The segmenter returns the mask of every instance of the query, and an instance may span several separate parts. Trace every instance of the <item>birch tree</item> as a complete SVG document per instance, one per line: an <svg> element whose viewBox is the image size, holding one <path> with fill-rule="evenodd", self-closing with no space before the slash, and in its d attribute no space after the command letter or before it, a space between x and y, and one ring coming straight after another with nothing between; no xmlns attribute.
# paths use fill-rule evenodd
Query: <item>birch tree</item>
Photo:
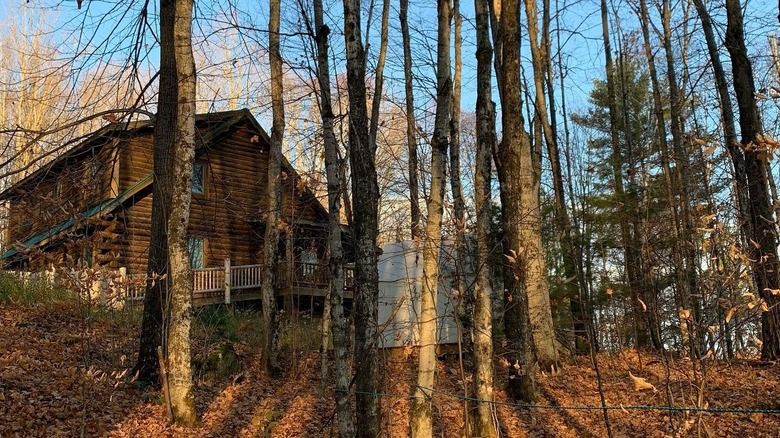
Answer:
<svg viewBox="0 0 780 438"><path fill-rule="evenodd" d="M172 206L167 225L167 240L170 257L171 300L170 319L167 337L168 392L173 422L186 426L193 426L197 424L193 389L190 344L190 329L192 313L192 300L193 284L187 240L191 197L192 175L195 152L196 73L192 48L192 12L194 0L176 0L173 29L173 40L176 74L178 81L178 112L175 123L175 139L173 146L171 173L172 179L170 198L167 202Z"/></svg>

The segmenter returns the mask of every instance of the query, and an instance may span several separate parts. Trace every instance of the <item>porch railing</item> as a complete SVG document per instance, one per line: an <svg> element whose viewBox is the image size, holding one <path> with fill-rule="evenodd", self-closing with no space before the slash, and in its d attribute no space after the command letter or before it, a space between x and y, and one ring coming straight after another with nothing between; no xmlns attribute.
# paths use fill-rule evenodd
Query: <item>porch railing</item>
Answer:
<svg viewBox="0 0 780 438"><path fill-rule="evenodd" d="M226 303L230 303L232 298L244 291L261 287L264 266L260 264L231 266L230 260L226 259L223 267L198 268L193 270L193 301L202 300L213 301L218 298ZM297 288L302 288L322 290L329 288L329 271L326 263L307 263L295 261L291 269L287 269L288 263L280 263L277 278L284 286L292 286L293 291ZM142 280L143 274L130 275L135 280L126 287L126 300L134 302L142 302L145 291L145 285ZM350 265L344 265L345 288L350 290L354 285L354 268Z"/></svg>

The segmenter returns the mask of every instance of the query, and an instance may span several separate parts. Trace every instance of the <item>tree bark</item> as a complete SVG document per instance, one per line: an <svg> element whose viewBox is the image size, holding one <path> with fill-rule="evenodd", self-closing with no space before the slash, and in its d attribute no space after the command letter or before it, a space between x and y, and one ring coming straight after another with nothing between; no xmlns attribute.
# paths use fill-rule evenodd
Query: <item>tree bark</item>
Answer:
<svg viewBox="0 0 780 438"><path fill-rule="evenodd" d="M697 333L698 322L700 318L700 309L695 297L698 293L697 265L696 248L694 241L694 222L690 209L691 198L689 185L691 180L689 155L685 148L683 121L683 97L678 87L674 61L674 56L671 44L671 9L669 0L663 0L662 6L663 43L666 56L668 85L670 90L670 122L676 166L677 178L676 186L679 191L680 219L682 224L683 250L685 261L684 277L686 281L686 285L681 294L680 303L683 308L691 311L691 315L694 320L694 327L688 327L687 321L680 319L681 327L686 327L688 332L690 353L694 356L698 356L700 352L696 342L703 337L703 332Z"/></svg>
<svg viewBox="0 0 780 438"><path fill-rule="evenodd" d="M328 195L328 233L330 288L329 295L332 338L334 354L335 394L340 436L344 438L356 436L349 393L349 369L347 363L347 353L349 341L349 324L344 314L344 275L343 271L344 257L340 225L341 195L342 190L339 170L338 147L333 127L334 117L331 100L330 70L328 57L329 47L328 39L330 31L328 27L324 25L322 0L314 0L314 10L317 52L318 81L320 90L320 111L322 122Z"/></svg>
<svg viewBox="0 0 780 438"><path fill-rule="evenodd" d="M354 305L355 347L356 424L358 437L377 437L380 432L379 399L377 395L379 387L377 344L378 291L377 248L379 194L375 164L374 148L369 141L365 78L365 54L361 39L360 0L344 0L344 30L347 60L347 78L349 97L349 156L352 175L353 219L356 249Z"/></svg>
<svg viewBox="0 0 780 438"><path fill-rule="evenodd" d="M269 56L271 75L272 124L270 141L267 180L268 201L267 205L265 235L263 249L263 275L261 287L263 338L262 365L265 372L271 376L279 374L278 351L278 334L279 318L275 299L277 294L276 270L278 259L278 246L281 211L281 166L282 146L285 126L282 61L280 51L280 0L272 0L268 3L270 8L269 25Z"/></svg>
<svg viewBox="0 0 780 438"><path fill-rule="evenodd" d="M171 198L168 204L172 205L168 222L168 246L170 259L171 305L170 323L168 328L167 349L169 393L174 423L189 427L197 424L193 389L190 346L190 329L192 313L192 297L193 287L189 253L187 245L187 232L190 211L192 176L195 148L196 74L191 39L192 12L194 0L176 0L176 8L174 28L174 47L176 71L178 80L178 115L175 126L176 134L173 151Z"/></svg>
<svg viewBox="0 0 780 438"><path fill-rule="evenodd" d="M769 311L762 312L762 360L777 360L780 356L780 296L774 295L770 290L778 288L778 261L776 227L770 201L766 174L768 152L761 136L762 126L755 95L752 66L748 56L744 38L744 30L741 6L739 0L726 0L727 26L725 44L731 56L733 81L739 114L741 133L741 145L744 152L750 202L750 215L753 231L752 239L758 246L751 246L751 259L756 261L753 264L753 276L760 295L766 301Z"/></svg>
<svg viewBox="0 0 780 438"><path fill-rule="evenodd" d="M146 290L145 291L138 360L133 370L137 374L140 381L159 383L159 364L157 347L162 345L165 321L167 317L169 295L167 231L167 222L170 215L171 204L165 201L170 199L172 158L171 154L176 137L176 121L178 117L178 83L176 72L174 45L175 0L160 0L160 61L158 102L154 128L153 159L153 183L150 245L148 258Z"/></svg>
<svg viewBox="0 0 780 438"><path fill-rule="evenodd" d="M640 294L639 281L640 283L639 260L635 247L633 247L628 214L624 211L620 211L626 208L627 197L625 192L622 168L621 144L620 140L614 74L615 70L612 58L609 29L608 12L606 0L601 0L602 33L604 45L607 91L609 104L610 134L612 153L610 160L613 173L615 196L615 201L620 219L620 229L622 244L624 248L626 274L631 307L635 317L633 318L637 337L635 346L642 348L650 345L647 321L642 315L643 310L638 301Z"/></svg>
<svg viewBox="0 0 780 438"><path fill-rule="evenodd" d="M518 5L517 0L506 0L494 5L494 14L497 18L502 54L497 74L502 107L502 139L496 154L496 165L500 189L504 230L504 254L509 266L504 275L505 291L505 326L512 353L508 388L513 397L529 401L536 400L534 342L529 311L531 295L541 299L546 295L546 275L541 250L540 212L538 202L539 175L530 140L525 130L522 112L519 54L519 28ZM551 364L544 363L545 368Z"/></svg>
<svg viewBox="0 0 780 438"><path fill-rule="evenodd" d="M491 99L492 51L488 26L488 9L486 0L475 0L475 13L477 44L477 100L476 104L477 132L476 167L474 188L475 196L477 239L476 280L474 291L474 311L472 325L472 337L474 356L474 389L475 399L493 401L493 349L492 326L492 293L489 268L487 262L490 258L491 196L491 154L495 146L495 106ZM489 402L477 402L474 435L488 438L497 437L497 431L493 423L492 406Z"/></svg>
<svg viewBox="0 0 780 438"><path fill-rule="evenodd" d="M734 177L738 213L744 246L750 246L749 239L753 234L749 208L749 193L746 172L745 157L737 139L732 101L728 88L728 81L720 58L719 45L715 38L712 20L703 0L693 0L700 18L712 67L719 99L725 146L730 155Z"/></svg>
<svg viewBox="0 0 780 438"><path fill-rule="evenodd" d="M432 425L431 401L436 365L437 325L437 300L441 243L441 231L444 196L446 189L446 169L447 151L449 143L448 128L451 114L452 92L452 85L450 57L450 0L438 0L437 87L436 108L433 137L431 147L431 166L430 196L427 206L427 219L423 249L423 272L419 324L419 360L417 386L413 403L410 423L412 437L431 437L433 432Z"/></svg>
<svg viewBox="0 0 780 438"><path fill-rule="evenodd" d="M578 314L579 318L575 320L575 341L578 346L577 351L588 352L587 330L582 317L582 306L579 299L580 294L576 289L578 275L575 262L575 256L571 238L571 230L565 201L562 175L555 130L547 114L547 103L545 93L545 83L550 66L548 37L549 33L549 2L544 0L544 28L542 34L542 43L539 42L538 21L538 14L535 0L524 0L526 12L528 19L528 34L532 58L535 95L534 107L536 116L540 121L552 168L555 203L555 216L559 231L559 239L561 246L565 277L575 288L567 287L566 295L572 298L573 310ZM554 350L554 336L544 341L548 343L541 348L535 334L534 340L538 351L547 351ZM549 320L542 323L552 331L552 316L550 312ZM534 322L534 315L540 313L531 308L532 325L537 326ZM539 151L543 145L537 143L536 147ZM556 110L551 106L551 115ZM548 314L541 313L546 318Z"/></svg>
<svg viewBox="0 0 780 438"><path fill-rule="evenodd" d="M379 54L375 71L375 81L374 94L372 100L372 108L370 120L370 130L369 128L370 143L374 149L374 155L376 152L376 141L379 122L379 117L383 93L383 89L384 77L383 73L385 64L388 40L388 27L390 4L390 0L383 0L383 5L381 21L380 44Z"/></svg>
<svg viewBox="0 0 780 438"><path fill-rule="evenodd" d="M406 130L408 153L408 164L410 199L411 233L412 240L421 238L419 196L416 120L415 115L412 66L412 59L408 21L408 0L400 0L400 20L403 44L404 61L405 94L406 116Z"/></svg>
<svg viewBox="0 0 780 438"><path fill-rule="evenodd" d="M682 298L684 291L688 286L682 273L684 245L675 195L675 183L672 178L672 172L668 157L669 151L665 121L665 111L660 90L660 84L655 66L655 59L652 52L649 31L649 16L645 0L640 0L638 13L644 42L644 49L651 81L656 125L656 131L660 160L664 173L665 183L667 187L667 195L670 213L672 219L675 241L674 247L672 248L675 274L676 294L677 306L685 307ZM688 328L681 324L681 335L685 340L688 336ZM652 299L648 304L650 312L656 312L655 304ZM655 335L660 340L660 332Z"/></svg>

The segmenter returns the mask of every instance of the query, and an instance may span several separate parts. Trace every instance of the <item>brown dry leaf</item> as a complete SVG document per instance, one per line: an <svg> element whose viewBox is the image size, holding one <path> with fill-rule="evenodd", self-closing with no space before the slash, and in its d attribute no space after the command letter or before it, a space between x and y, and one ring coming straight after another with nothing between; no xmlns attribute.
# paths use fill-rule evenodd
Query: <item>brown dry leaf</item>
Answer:
<svg viewBox="0 0 780 438"><path fill-rule="evenodd" d="M642 307L644 312L647 312L647 307L646 305L641 299L637 298L638 302L640 303Z"/></svg>
<svg viewBox="0 0 780 438"><path fill-rule="evenodd" d="M606 294L608 295L612 295L614 292L612 288L607 288L606 290Z"/></svg>
<svg viewBox="0 0 780 438"><path fill-rule="evenodd" d="M717 146L715 145L713 145L703 150L703 155L709 155L713 153L716 150Z"/></svg>
<svg viewBox="0 0 780 438"><path fill-rule="evenodd" d="M765 288L764 291L768 291L769 292L773 295L780 295L780 289L775 289Z"/></svg>
<svg viewBox="0 0 780 438"><path fill-rule="evenodd" d="M634 385L635 391L650 390L657 393L657 389L650 383L645 379L640 377L634 376L629 370L629 375Z"/></svg>
<svg viewBox="0 0 780 438"><path fill-rule="evenodd" d="M707 143L706 141L700 138L695 138L694 141L698 144L702 146L706 145Z"/></svg>
<svg viewBox="0 0 780 438"><path fill-rule="evenodd" d="M764 312L768 312L769 310L769 308L766 301L762 300L761 299L761 304L760 306L762 311Z"/></svg>
<svg viewBox="0 0 780 438"><path fill-rule="evenodd" d="M682 320L690 320L691 318L691 311L690 309L686 309L680 308L678 311L679 318Z"/></svg>
<svg viewBox="0 0 780 438"><path fill-rule="evenodd" d="M728 311L725 317L725 321L726 323L730 322L731 319L736 311L738 310L739 306L734 306Z"/></svg>

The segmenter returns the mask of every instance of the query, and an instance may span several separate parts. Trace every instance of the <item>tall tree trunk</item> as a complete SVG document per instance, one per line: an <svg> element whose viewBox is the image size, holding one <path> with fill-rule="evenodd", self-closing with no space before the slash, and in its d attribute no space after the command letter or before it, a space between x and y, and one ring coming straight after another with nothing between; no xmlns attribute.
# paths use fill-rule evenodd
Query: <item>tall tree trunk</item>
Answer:
<svg viewBox="0 0 780 438"><path fill-rule="evenodd" d="M491 249L490 240L491 214L491 153L495 146L495 106L491 99L492 51L488 26L488 9L486 0L475 0L475 11L477 46L477 100L476 104L477 134L476 166L474 187L475 197L477 237L476 282L474 289L474 311L472 325L472 333L474 357L474 393L476 399L489 401L477 403L474 432L476 436L492 438L497 436L497 431L493 423L492 406L489 402L493 400L493 357L491 284L489 268L487 262L490 258Z"/></svg>
<svg viewBox="0 0 780 438"><path fill-rule="evenodd" d="M506 314L505 319L506 334L512 350L509 386L510 393L516 398L531 401L536 399L535 377L534 338L538 333L533 334L529 312L531 297L538 298L543 294L548 300L541 242L538 182L539 178L531 143L525 128L522 113L519 54L518 48L520 43L519 32L518 4L516 0L507 0L494 5L493 13L497 18L502 53L499 69L497 73L502 107L502 139L496 154L496 163L502 207L502 219L505 233L504 244L504 254L510 266L504 277ZM550 363L541 363L546 369Z"/></svg>
<svg viewBox="0 0 780 438"><path fill-rule="evenodd" d="M178 116L175 124L176 134L173 151L171 196L170 201L171 209L168 221L168 245L170 260L171 298L171 310L167 341L168 381L173 423L192 427L197 424L193 388L190 343L190 329L192 313L192 297L193 287L189 253L187 245L187 232L190 211L192 178L195 149L196 76L191 37L192 12L194 0L175 0L174 47L176 71L178 79Z"/></svg>
<svg viewBox="0 0 780 438"><path fill-rule="evenodd" d="M556 220L560 234L559 240L561 245L565 276L568 284L575 286L567 288L567 296L576 298L580 295L576 290L577 269L575 263L574 252L571 240L571 230L566 207L561 169L555 130L547 115L547 103L545 93L545 85L550 67L549 52L549 2L544 0L544 28L542 34L542 43L539 42L538 19L536 0L524 0L528 24L528 33L532 57L535 97L534 107L536 116L541 125L551 164L555 197L555 210ZM579 346L578 351L588 352L587 331L583 318L575 322L575 338ZM554 349L554 336L544 341L552 344L541 347L535 333L534 338L537 351ZM573 308L581 317L582 309L579 299L575 299ZM540 312L530 307L532 325L536 326L534 315ZM552 333L552 316L550 313L549 320L544 323ZM537 151L542 148L542 144L536 144ZM551 115L556 110L551 105ZM541 314L546 318L547 314Z"/></svg>
<svg viewBox="0 0 780 438"><path fill-rule="evenodd" d="M317 73L320 92L320 111L322 122L328 195L328 233L330 287L330 315L334 355L335 387L335 394L340 436L345 438L356 436L349 393L349 369L347 363L347 353L349 341L349 323L345 317L343 304L344 296L344 254L342 243L340 220L341 200L341 182L339 174L338 144L333 129L334 117L331 100L330 70L328 57L329 45L329 28L324 24L322 0L314 0L314 10L317 52Z"/></svg>
<svg viewBox="0 0 780 438"><path fill-rule="evenodd" d="M265 235L263 249L263 276L261 286L263 337L262 367L268 375L274 376L279 373L278 352L278 334L279 318L275 300L277 288L276 273L278 258L278 246L281 211L281 159L285 125L282 62L280 51L280 0L272 0L268 3L270 7L269 26L269 56L271 75L272 124L271 132L267 180L267 191L268 201L267 205Z"/></svg>
<svg viewBox="0 0 780 438"><path fill-rule="evenodd" d="M170 283L167 276L168 272L167 223L170 214L170 203L171 183L172 151L176 136L176 122L178 118L178 80L176 74L174 47L175 0L160 0L160 62L158 103L154 126L153 163L153 174L154 180L152 197L151 234L147 271L146 291L145 291L138 360L133 370L141 381L158 383L159 379L159 364L157 348L162 345L164 325L168 310L168 291Z"/></svg>
<svg viewBox="0 0 780 438"><path fill-rule="evenodd" d="M408 24L408 0L400 0L400 20L403 44L404 60L405 94L406 116L406 130L408 153L408 163L410 199L411 233L412 239L419 238L421 233L420 226L419 188L418 177L417 134L414 101L411 46Z"/></svg>
<svg viewBox="0 0 780 438"><path fill-rule="evenodd" d="M750 220L750 202L746 171L745 157L737 139L732 101L728 88L728 81L720 58L719 45L715 38L712 20L703 0L693 0L700 18L712 67L719 99L725 146L730 155L734 176L738 215L743 241L743 246L747 247L751 246L748 239L753 235L752 224Z"/></svg>
<svg viewBox="0 0 780 438"><path fill-rule="evenodd" d="M360 0L344 0L344 30L347 60L347 77L349 97L349 156L352 175L353 219L356 247L354 304L355 344L355 368L357 436L374 438L380 434L379 400L377 393L379 388L377 347L378 287L377 255L378 209L379 194L375 164L374 148L369 141L365 78L365 54L361 39Z"/></svg>
<svg viewBox="0 0 780 438"><path fill-rule="evenodd" d="M671 43L671 13L670 0L663 0L662 12L663 34L663 43L666 55L668 85L670 89L670 125L672 134L677 176L677 186L679 191L680 217L683 227L683 252L685 260L685 277L687 289L681 295L681 304L684 309L690 310L694 321L694 327L688 327L688 336L690 340L689 348L692 355L698 356L700 352L697 343L703 336L703 332L697 333L696 325L700 318L700 309L695 297L698 293L698 283L696 267L698 263L696 255L697 250L694 241L694 221L690 208L691 198L689 185L691 181L689 152L685 150L685 145L683 121L683 97L678 87L674 59L674 55ZM688 323L682 318L681 327L686 327Z"/></svg>
<svg viewBox="0 0 780 438"><path fill-rule="evenodd" d="M776 229L767 184L767 147L762 140L762 125L755 97L752 66L748 57L745 44L742 12L739 0L726 0L727 25L725 44L731 56L734 87L739 111L739 118L742 138L741 142L745 155L746 171L750 200L750 214L753 230L753 239L758 245L752 247L753 275L758 291L769 307L769 311L762 312L762 360L777 360L780 356L780 296L773 294L771 290L779 288L778 279L778 259Z"/></svg>
<svg viewBox="0 0 780 438"><path fill-rule="evenodd" d="M681 298L687 286L682 270L683 264L684 243L682 239L682 233L675 195L675 183L672 178L672 172L668 157L669 151L666 129L664 118L665 112L661 94L661 90L655 65L655 59L651 47L651 42L649 32L649 16L645 0L640 0L638 13L644 42L644 49L651 81L656 125L656 134L661 164L664 174L670 213L672 219L675 243L672 249L675 273L676 299L678 306L685 307ZM688 329L681 324L681 335L685 340L688 336ZM650 312L656 312L655 300L650 300L648 304ZM660 340L660 332L655 335Z"/></svg>
<svg viewBox="0 0 780 438"><path fill-rule="evenodd" d="M376 142L383 91L384 78L383 73L385 64L388 40L388 27L390 4L390 0L383 0L383 7L382 11L379 54L375 71L375 80L374 95L372 99L372 108L371 112L369 133L370 137L370 143L374 149L374 154L377 146Z"/></svg>
<svg viewBox="0 0 780 438"><path fill-rule="evenodd" d="M427 206L427 219L423 249L423 273L419 325L419 341L420 345L418 375L411 417L411 432L413 437L432 437L431 390L434 385L436 363L437 327L437 300L441 246L441 231L444 196L446 189L446 168L450 114L451 116L452 86L450 55L450 0L438 0L437 87L436 108L433 137L431 147L431 166L430 196Z"/></svg>
<svg viewBox="0 0 780 438"><path fill-rule="evenodd" d="M648 332L647 321L642 315L643 310L638 300L640 296L640 275L639 258L633 245L628 214L625 210L627 199L623 180L621 146L617 114L618 110L614 76L615 70L612 58L609 29L608 12L606 0L601 0L602 33L604 45L607 90L609 105L609 113L612 154L610 159L613 172L615 195L615 203L618 211L622 244L624 248L626 277L628 282L629 296L631 300L631 308L635 316L634 321L637 338L636 342L638 348L647 347L650 343Z"/></svg>
<svg viewBox="0 0 780 438"><path fill-rule="evenodd" d="M473 312L471 296L467 292L467 284L465 270L468 255L465 236L466 231L465 204L462 187L461 177L460 140L462 61L462 17L460 13L460 0L452 0L452 7L454 46L454 66L451 117L449 124L450 136L449 158L450 182L453 204L453 215L455 230L455 269L454 273L457 291L463 299L458 300L456 312L459 319L464 326L470 327ZM463 330L462 343L466 349L470 349L471 338L466 330Z"/></svg>

